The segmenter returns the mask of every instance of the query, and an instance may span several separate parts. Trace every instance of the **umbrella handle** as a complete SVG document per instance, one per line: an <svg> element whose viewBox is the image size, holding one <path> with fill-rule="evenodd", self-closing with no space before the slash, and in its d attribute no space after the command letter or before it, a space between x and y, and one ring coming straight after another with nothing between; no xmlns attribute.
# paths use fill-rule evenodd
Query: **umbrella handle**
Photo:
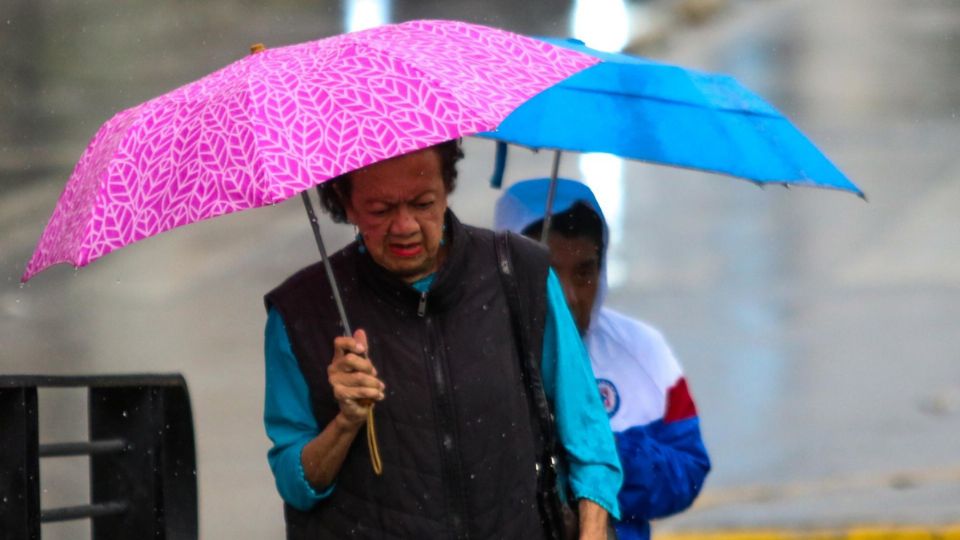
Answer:
<svg viewBox="0 0 960 540"><path fill-rule="evenodd" d="M317 217L307 191L303 191L301 195L321 257L340 317L345 336L352 337L352 333L340 293L336 278L329 260L321 234ZM375 405L369 401L369 406L366 425L367 444L374 473L378 476L382 474L382 462L376 435L373 410Z"/></svg>

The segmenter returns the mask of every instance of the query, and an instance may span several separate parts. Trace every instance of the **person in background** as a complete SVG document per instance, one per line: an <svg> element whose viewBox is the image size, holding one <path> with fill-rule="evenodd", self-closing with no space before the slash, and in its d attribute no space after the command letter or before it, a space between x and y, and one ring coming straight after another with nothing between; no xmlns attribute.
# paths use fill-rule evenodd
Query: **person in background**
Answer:
<svg viewBox="0 0 960 540"><path fill-rule="evenodd" d="M614 525L621 540L647 539L650 535L649 520L675 514L689 507L700 492L711 465L700 431L697 412L680 365L660 332L646 323L632 319L603 306L606 290L605 264L608 230L598 202L586 184L560 178L555 192L554 209L547 242L551 256L551 264L563 286L565 296L587 347L601 397L614 433L624 473L624 482L618 497L623 517ZM494 229L515 231L540 240L550 179L539 179L515 183L497 200Z"/></svg>

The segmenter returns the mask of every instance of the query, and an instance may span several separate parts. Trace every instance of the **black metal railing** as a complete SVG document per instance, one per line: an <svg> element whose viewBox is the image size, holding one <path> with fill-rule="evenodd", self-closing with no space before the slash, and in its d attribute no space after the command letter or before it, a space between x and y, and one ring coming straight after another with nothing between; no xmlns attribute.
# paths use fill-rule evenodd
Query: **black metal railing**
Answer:
<svg viewBox="0 0 960 540"><path fill-rule="evenodd" d="M40 540L41 523L90 519L93 540L124 539L195 540L198 535L196 467L193 422L188 390L182 375L54 376L0 376L0 530L5 538ZM39 443L37 388L88 388L89 441ZM40 507L40 458L90 456L90 504L44 509Z"/></svg>

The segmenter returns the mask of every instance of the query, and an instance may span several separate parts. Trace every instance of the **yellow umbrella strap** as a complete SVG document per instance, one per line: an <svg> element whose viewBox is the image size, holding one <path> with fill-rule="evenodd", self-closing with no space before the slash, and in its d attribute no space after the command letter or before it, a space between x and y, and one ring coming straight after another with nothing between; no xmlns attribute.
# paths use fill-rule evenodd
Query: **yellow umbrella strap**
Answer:
<svg viewBox="0 0 960 540"><path fill-rule="evenodd" d="M366 431L368 447L372 466L375 474L379 476L382 475L382 463L377 440L373 412L374 407L372 404L368 410L368 416L366 424Z"/></svg>

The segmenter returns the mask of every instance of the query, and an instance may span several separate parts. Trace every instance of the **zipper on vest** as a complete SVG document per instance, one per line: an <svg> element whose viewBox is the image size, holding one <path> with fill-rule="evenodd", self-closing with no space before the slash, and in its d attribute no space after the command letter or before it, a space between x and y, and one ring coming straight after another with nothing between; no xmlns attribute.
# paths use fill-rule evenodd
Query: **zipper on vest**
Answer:
<svg viewBox="0 0 960 540"><path fill-rule="evenodd" d="M422 318L426 315L427 292L425 291L421 293L419 302L417 312L418 317Z"/></svg>
<svg viewBox="0 0 960 540"><path fill-rule="evenodd" d="M434 387L438 402L437 416L441 446L441 467L443 476L447 480L446 493L448 509L445 522L452 528L452 538L461 539L469 538L469 532L464 529L466 514L463 481L460 475L460 468L458 446L455 433L455 414L452 395L447 383L447 362L443 337L433 317L424 317L424 321L429 345L426 351L434 382ZM426 292L421 297L418 313L425 313Z"/></svg>

